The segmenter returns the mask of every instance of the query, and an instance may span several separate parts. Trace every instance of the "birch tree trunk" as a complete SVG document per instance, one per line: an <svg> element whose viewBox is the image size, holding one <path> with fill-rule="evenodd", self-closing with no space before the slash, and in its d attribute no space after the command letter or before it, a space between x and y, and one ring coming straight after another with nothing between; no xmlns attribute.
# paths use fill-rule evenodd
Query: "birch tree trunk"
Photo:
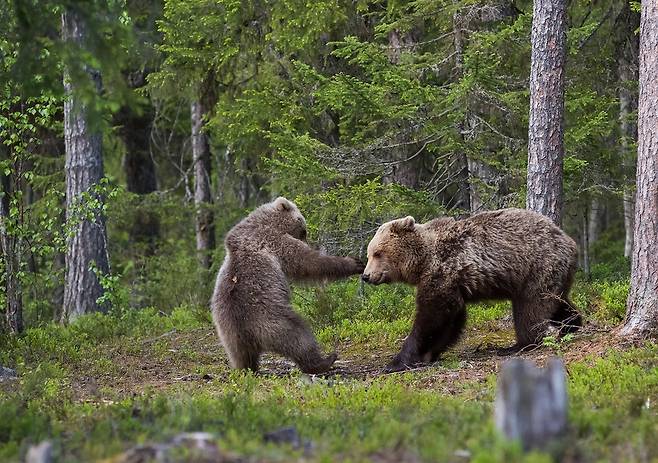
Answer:
<svg viewBox="0 0 658 463"><path fill-rule="evenodd" d="M594 196L590 202L589 216L587 222L587 226L588 242L590 245L596 242L602 229L602 221L605 212L604 208L604 204L600 197Z"/></svg>
<svg viewBox="0 0 658 463"><path fill-rule="evenodd" d="M91 206L83 201L83 195L99 183L103 175L101 140L101 133L90 125L90 110L86 102L82 101L77 93L77 84L71 80L65 71L64 84L66 98L64 106L66 197L66 221L73 226L72 236L68 237L66 259L66 271L62 322L71 321L84 313L105 309L97 304L97 299L104 293L92 266L102 273L109 273L109 261L107 251L107 238L105 222L102 212L102 198L94 196L96 206L92 212L93 219L81 218L75 211L82 205L86 208ZM62 31L64 40L75 46L81 46L85 39L85 22L73 9L69 9L62 15ZM98 71L89 69L88 74L97 92L101 90L101 77Z"/></svg>
<svg viewBox="0 0 658 463"><path fill-rule="evenodd" d="M196 234L196 246L199 262L202 268L209 269L212 263L211 253L215 246L214 219L212 208L212 198L210 178L211 172L211 164L209 144L206 134L202 132L204 111L203 105L200 101L192 102L191 109L192 141L192 148L194 167L195 189L194 199L196 212L195 230Z"/></svg>
<svg viewBox="0 0 658 463"><path fill-rule="evenodd" d="M624 335L644 336L658 333L658 97L658 13L658 3L654 1L646 1L641 4L639 85L638 124L638 152L636 178L637 185L636 194L634 233L632 260L631 283L627 305L627 313L625 323L621 331Z"/></svg>
<svg viewBox="0 0 658 463"><path fill-rule="evenodd" d="M563 199L563 164L564 150L563 143L564 97L564 71L566 51L566 0L535 0L533 9L531 69L530 76L530 103L527 183L527 208L543 214L553 220L557 224L561 226Z"/></svg>
<svg viewBox="0 0 658 463"><path fill-rule="evenodd" d="M617 55L619 87L619 112L621 136L620 145L624 185L623 186L623 208L625 236L624 256L631 257L633 240L634 192L633 180L635 167L635 155L633 147L637 139L637 125L633 115L637 109L637 95L634 87L638 79L638 38L635 32L639 26L639 16L630 10L629 5L626 1L617 23L621 29Z"/></svg>

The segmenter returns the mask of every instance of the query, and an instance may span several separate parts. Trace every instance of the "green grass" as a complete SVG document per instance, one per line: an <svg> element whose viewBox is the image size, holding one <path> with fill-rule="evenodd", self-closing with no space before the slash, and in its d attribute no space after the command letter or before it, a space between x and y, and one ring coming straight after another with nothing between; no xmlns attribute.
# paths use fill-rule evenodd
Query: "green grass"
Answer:
<svg viewBox="0 0 658 463"><path fill-rule="evenodd" d="M286 426L295 426L303 439L312 442L312 450L303 458L313 461L366 461L376 457L388 462L417 458L421 461L532 462L572 459L579 461L647 461L658 456L658 349L655 343L625 351L611 349L568 363L571 430L561 454L522 454L517 444L506 442L493 430L492 414L495 391L495 360L468 357L471 347L449 353L438 366L401 374L310 378L293 369L288 373L254 375L229 371L215 339L207 311L180 307L167 316L153 310L87 316L71 326L48 325L28 330L22 337L2 339L0 363L19 369L19 381L0 385L0 461L20 461L29 444L52 438L58 461L91 461L113 457L135 444L165 441L181 432L203 430L217 435L221 449L270 461L288 461L302 456L302 450L263 442L264 433ZM311 319L321 342L328 348L336 346L349 360L383 366L409 330L413 303L407 288L378 289L360 297L356 282L324 287L316 305L306 288L295 304ZM623 284L582 284L574 298L595 301L585 307L590 320L604 319L625 299ZM465 342L475 345L510 311L507 303L486 303L469 307L469 326ZM559 354L586 348L588 340L575 340L560 346ZM156 380L163 371L170 373L165 382ZM191 382L180 378L185 374L196 375ZM491 368L490 373L477 375L481 368Z"/></svg>

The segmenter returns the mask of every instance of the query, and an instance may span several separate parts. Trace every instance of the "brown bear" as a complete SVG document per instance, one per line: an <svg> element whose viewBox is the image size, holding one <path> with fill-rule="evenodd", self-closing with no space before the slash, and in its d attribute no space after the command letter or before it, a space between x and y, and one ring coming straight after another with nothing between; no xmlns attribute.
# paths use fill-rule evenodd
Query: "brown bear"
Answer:
<svg viewBox="0 0 658 463"><path fill-rule="evenodd" d="M291 307L288 279L303 281L336 279L362 273L364 267L362 263L352 258L329 256L313 249L306 243L306 222L296 205L282 196L274 201L260 206L230 230L225 239L226 256L218 274L211 304L213 319L221 341L228 355L232 367L258 371L260 353L267 351L275 352L291 359L306 373L319 373L329 370L338 356L334 353L324 357L308 325Z"/></svg>
<svg viewBox="0 0 658 463"><path fill-rule="evenodd" d="M411 216L382 224L368 246L368 262L361 279L372 284L403 282L416 286L416 314L411 333L405 340L401 350L387 366L386 371L400 371L421 362L436 361L440 354L457 341L466 321L465 302L486 299L511 299L517 342L509 351L518 350L541 339L549 322L559 326L562 333L577 329L583 322L568 298L577 264L577 244L549 219L535 212L514 208L480 213L465 219L440 218L418 225Z"/></svg>

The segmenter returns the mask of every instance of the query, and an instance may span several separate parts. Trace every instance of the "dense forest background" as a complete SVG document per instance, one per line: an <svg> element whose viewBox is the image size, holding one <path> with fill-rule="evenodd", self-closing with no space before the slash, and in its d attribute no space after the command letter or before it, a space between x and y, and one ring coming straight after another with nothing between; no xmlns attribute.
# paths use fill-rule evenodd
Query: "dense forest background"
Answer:
<svg viewBox="0 0 658 463"><path fill-rule="evenodd" d="M71 318L64 310L66 243L83 220L100 231L94 242L97 303L101 309L154 306L165 312L182 304L206 306L214 274L223 257L222 237L229 227L254 206L282 194L297 202L309 222L310 239L329 252L364 256L365 245L381 221L410 213L419 221L442 214L461 216L482 210L525 205L528 143L531 2L428 0L393 2L290 1L262 2L192 0L159 2L130 0L105 2L6 2L2 6L0 124L4 218L5 285L20 287L25 325ZM586 278L627 277L632 233L636 138L639 5L632 2L573 0L568 5L566 76L563 228L580 243L580 265ZM65 163L64 102L68 94L83 107L94 150L101 162L97 184L65 213Z"/></svg>
<svg viewBox="0 0 658 463"><path fill-rule="evenodd" d="M0 0L0 435L0 461L372 461L539 462L652 461L658 454L658 197L658 2L614 0L314 0L86 0ZM400 284L367 286L356 277L329 284L292 286L291 307L307 321L324 352L337 351L338 359L327 375L305 375L280 355L264 354L258 373L231 370L212 323L208 300L225 251L222 242L228 230L255 207L280 195L295 201L307 219L310 243L329 253L366 258L366 245L383 221L413 214L418 223L443 214L460 217L495 208L524 207L546 214L579 243L579 270L569 297L585 321L580 331L559 336L555 331L512 358L504 349L516 340L509 300L470 303L463 337L436 362L399 373L381 372L410 331L416 308L414 288ZM566 429L559 439L531 452L494 423L497 378L504 364L545 364L556 355L558 380L563 414L546 413L551 431L558 420ZM539 410L554 396L537 387ZM499 382L514 386L528 383L514 378Z"/></svg>

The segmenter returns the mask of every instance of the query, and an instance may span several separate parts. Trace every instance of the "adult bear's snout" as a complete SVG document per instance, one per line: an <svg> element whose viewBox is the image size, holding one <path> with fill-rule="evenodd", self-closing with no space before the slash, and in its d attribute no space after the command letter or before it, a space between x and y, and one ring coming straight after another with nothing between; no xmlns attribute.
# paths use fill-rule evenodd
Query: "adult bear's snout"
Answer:
<svg viewBox="0 0 658 463"><path fill-rule="evenodd" d="M369 282L370 278L369 274L363 273L361 277L362 281L366 282L367 283Z"/></svg>

